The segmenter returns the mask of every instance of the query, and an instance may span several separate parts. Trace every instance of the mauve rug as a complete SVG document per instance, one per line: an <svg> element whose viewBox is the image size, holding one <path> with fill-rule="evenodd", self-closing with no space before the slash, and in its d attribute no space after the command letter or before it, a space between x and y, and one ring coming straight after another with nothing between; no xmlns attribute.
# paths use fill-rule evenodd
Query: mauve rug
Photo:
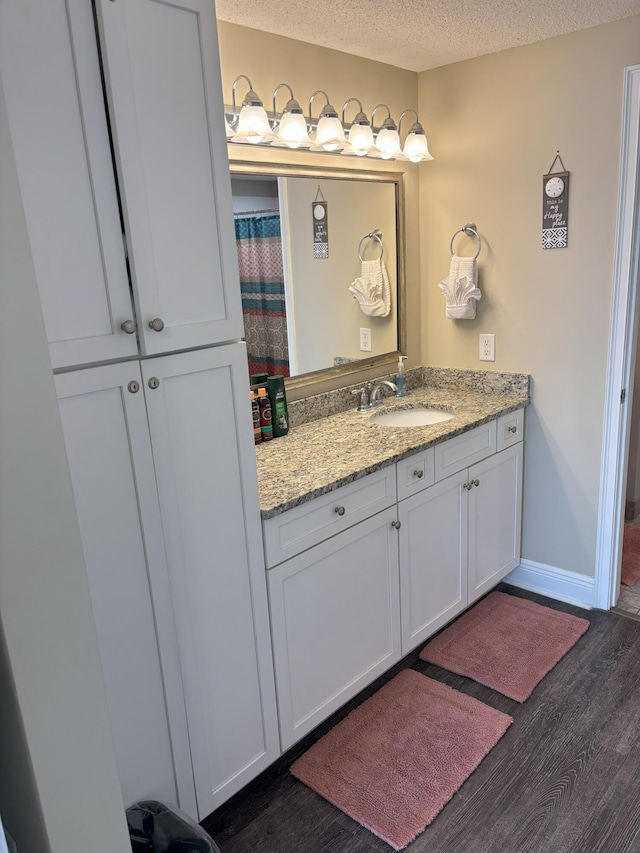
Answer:
<svg viewBox="0 0 640 853"><path fill-rule="evenodd" d="M512 722L511 717L413 670L404 670L353 711L295 762L289 770L294 776L397 850L403 849L429 824L502 736Z"/></svg>
<svg viewBox="0 0 640 853"><path fill-rule="evenodd" d="M624 527L623 543L622 564L621 583L630 586L635 584L640 578L640 528L626 523Z"/></svg>
<svg viewBox="0 0 640 853"><path fill-rule="evenodd" d="M500 592L492 592L435 637L420 653L420 658L448 670L470 678L520 702L528 698L541 680L574 645L590 626L587 620Z"/></svg>

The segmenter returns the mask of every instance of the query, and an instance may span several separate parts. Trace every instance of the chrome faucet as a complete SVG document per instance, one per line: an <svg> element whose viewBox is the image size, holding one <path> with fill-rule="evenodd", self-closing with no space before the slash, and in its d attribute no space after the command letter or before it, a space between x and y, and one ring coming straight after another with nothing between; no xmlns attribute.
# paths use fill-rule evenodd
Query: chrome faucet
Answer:
<svg viewBox="0 0 640 853"><path fill-rule="evenodd" d="M382 403L381 394L382 387L388 387L393 393L397 392L397 386L392 382L388 380L382 380L374 384L367 382L362 388L352 390L351 394L359 395L359 404L356 411L365 412L374 407L378 406Z"/></svg>
<svg viewBox="0 0 640 853"><path fill-rule="evenodd" d="M382 380L374 385L370 392L369 403L370 408L380 405L382 403L381 394L382 387L388 388L391 392L396 393L398 389L395 383L389 380Z"/></svg>

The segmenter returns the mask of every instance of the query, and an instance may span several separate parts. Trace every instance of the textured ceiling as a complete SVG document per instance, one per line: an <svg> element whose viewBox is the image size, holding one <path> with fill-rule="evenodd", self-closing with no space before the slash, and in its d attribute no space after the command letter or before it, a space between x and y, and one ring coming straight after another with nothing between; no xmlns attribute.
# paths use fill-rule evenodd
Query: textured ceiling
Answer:
<svg viewBox="0 0 640 853"><path fill-rule="evenodd" d="M309 0L216 0L217 14L221 20L331 48L415 71L420 71L572 32L640 13L640 0L474 0Z"/></svg>

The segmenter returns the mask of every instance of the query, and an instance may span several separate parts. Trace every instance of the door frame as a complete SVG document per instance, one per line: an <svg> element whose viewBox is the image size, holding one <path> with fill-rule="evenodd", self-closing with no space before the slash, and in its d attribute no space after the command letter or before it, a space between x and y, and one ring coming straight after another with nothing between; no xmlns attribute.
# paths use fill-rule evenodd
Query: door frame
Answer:
<svg viewBox="0 0 640 853"><path fill-rule="evenodd" d="M619 188L618 200L607 379L606 385L594 589L594 607L608 609L616 604L620 580L628 447L637 335L637 287L640 258L639 210L640 206L640 64L625 68ZM622 401L623 390L627 393Z"/></svg>

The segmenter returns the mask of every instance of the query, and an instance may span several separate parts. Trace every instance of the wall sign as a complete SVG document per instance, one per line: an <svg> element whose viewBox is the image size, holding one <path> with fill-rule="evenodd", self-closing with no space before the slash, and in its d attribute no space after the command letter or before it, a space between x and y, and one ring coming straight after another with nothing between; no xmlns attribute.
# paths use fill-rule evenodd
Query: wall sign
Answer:
<svg viewBox="0 0 640 853"><path fill-rule="evenodd" d="M543 178L542 227L542 249L549 249L565 248L568 244L568 208L569 186L569 173L565 168L558 150L549 171ZM553 172L553 167L558 159L563 171Z"/></svg>
<svg viewBox="0 0 640 853"><path fill-rule="evenodd" d="M326 259L329 257L328 234L328 203L326 202L319 186L318 187L316 198L312 204L313 242L313 255L314 259Z"/></svg>

